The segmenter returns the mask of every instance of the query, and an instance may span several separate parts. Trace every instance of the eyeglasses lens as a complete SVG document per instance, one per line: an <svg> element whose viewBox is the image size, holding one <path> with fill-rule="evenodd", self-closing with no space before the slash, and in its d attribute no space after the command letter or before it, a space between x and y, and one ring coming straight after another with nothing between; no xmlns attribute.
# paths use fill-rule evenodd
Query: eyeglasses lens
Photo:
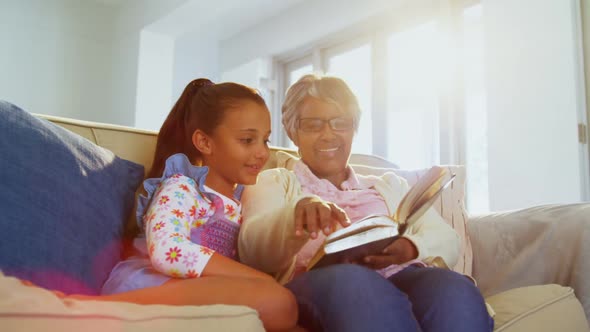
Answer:
<svg viewBox="0 0 590 332"><path fill-rule="evenodd" d="M353 127L353 122L351 118L346 118L341 117L328 120L317 118L302 118L298 120L299 124L299 129L305 132L317 132L321 131L324 127L325 123L328 122L332 130L337 131L342 131L351 130Z"/></svg>

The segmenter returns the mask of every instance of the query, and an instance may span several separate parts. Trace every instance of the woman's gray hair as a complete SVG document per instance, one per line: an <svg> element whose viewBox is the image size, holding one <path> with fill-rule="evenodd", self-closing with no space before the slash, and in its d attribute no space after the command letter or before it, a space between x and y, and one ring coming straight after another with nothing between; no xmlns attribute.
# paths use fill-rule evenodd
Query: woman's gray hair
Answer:
<svg viewBox="0 0 590 332"><path fill-rule="evenodd" d="M313 74L309 74L302 77L288 89L282 108L282 123L292 141L296 135L297 130L296 126L299 115L300 107L306 97L313 97L328 103L336 105L339 109L352 116L354 125L355 132L357 131L359 124L361 112L356 96L342 79L330 76L321 76Z"/></svg>

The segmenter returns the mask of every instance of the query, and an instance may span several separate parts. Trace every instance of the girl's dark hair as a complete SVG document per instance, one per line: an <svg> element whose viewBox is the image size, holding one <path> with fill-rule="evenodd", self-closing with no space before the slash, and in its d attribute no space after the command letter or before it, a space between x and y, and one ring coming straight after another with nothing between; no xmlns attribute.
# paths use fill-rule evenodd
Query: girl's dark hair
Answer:
<svg viewBox="0 0 590 332"><path fill-rule="evenodd" d="M237 83L224 83L216 84L205 78L200 78L190 82L186 87L164 122L158 134L155 153L151 169L148 174L148 178L160 177L164 169L166 159L175 153L183 153L193 162L201 157L199 152L192 143L192 136L197 128L210 135L221 122L226 110L237 107L239 103L248 100L266 107L265 101L257 90Z"/></svg>

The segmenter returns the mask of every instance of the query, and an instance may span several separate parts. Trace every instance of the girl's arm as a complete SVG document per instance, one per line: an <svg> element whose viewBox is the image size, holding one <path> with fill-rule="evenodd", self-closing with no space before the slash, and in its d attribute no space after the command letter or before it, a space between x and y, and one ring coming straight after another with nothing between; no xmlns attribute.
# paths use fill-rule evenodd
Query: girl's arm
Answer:
<svg viewBox="0 0 590 332"><path fill-rule="evenodd" d="M214 254L214 250L205 247L192 242L190 237L191 221L201 209L209 210L209 203L202 198L194 187L194 181L188 177L181 175L177 175L163 180L151 201L144 217L145 231L148 250L151 262L155 269L163 274L178 278L193 278L201 276L203 270Z"/></svg>
<svg viewBox="0 0 590 332"><path fill-rule="evenodd" d="M257 270L217 253L214 253L202 272L201 276L237 277L257 279L274 280L270 275Z"/></svg>

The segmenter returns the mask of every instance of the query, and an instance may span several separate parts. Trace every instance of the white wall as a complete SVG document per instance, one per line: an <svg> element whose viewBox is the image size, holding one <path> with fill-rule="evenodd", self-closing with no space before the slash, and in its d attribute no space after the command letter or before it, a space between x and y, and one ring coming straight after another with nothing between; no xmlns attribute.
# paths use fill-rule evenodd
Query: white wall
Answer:
<svg viewBox="0 0 590 332"><path fill-rule="evenodd" d="M258 58L254 60L240 65L229 70L224 71L222 74L222 81L228 81L235 82L250 86L255 87L259 86L262 78L268 78L270 73L268 63L261 58Z"/></svg>
<svg viewBox="0 0 590 332"><path fill-rule="evenodd" d="M153 130L159 130L166 117L188 83L197 78L208 78L215 82L219 82L218 57L218 42L214 37L190 33L175 37L145 30L141 34L141 44L139 52L139 65L134 127Z"/></svg>
<svg viewBox="0 0 590 332"><path fill-rule="evenodd" d="M156 29L149 30L150 25L154 24L168 13L187 2L187 0L169 0L165 1L155 0L126 0L123 6L117 9L117 19L113 38L115 43L114 61L111 70L113 77L111 93L113 100L113 113L117 115L108 122L124 125L135 126L138 83L141 32L145 30L155 33L160 32Z"/></svg>
<svg viewBox="0 0 590 332"><path fill-rule="evenodd" d="M113 58L112 27L116 11L111 7L90 2L82 2L75 0L24 0L22 1L1 1L0 6L0 98L16 104L28 111L98 121L109 121L114 118L110 86L113 79L111 69Z"/></svg>
<svg viewBox="0 0 590 332"><path fill-rule="evenodd" d="M145 30L141 32L140 39L136 100L135 111L135 127L154 130L158 130L169 111L172 100L173 68L174 64L174 39L169 36Z"/></svg>
<svg viewBox="0 0 590 332"><path fill-rule="evenodd" d="M130 5L126 5L121 17L123 36L129 47L120 57L124 66L120 66L117 72L126 71L133 77L132 67L134 57L140 57L137 88L137 107L135 111L135 120L133 125L150 129L157 129L188 82L199 77L206 77L216 82L220 80L219 59L219 39L235 33L252 24L288 7L302 0L253 0L245 2L238 0L226 0L213 4L202 0L150 1L134 0ZM160 56L146 48L142 37L140 50L134 46L137 42L135 35L140 28L144 37L148 32L162 37L166 36L173 40L173 46L161 44L160 53L173 54L173 65L169 65L167 60L145 65L144 58L153 58ZM128 97L135 83L127 79L116 92L122 91L119 105L127 108L130 101ZM133 17L131 22L126 22L125 17ZM151 79L150 83L145 83L143 79ZM167 81L171 75L172 85ZM165 78L159 82L158 77Z"/></svg>
<svg viewBox="0 0 590 332"><path fill-rule="evenodd" d="M135 114L138 91L149 94L146 86L138 87L140 36L142 31L188 0L127 0L120 5L109 5L94 1L64 0L1 0L0 5L0 39L2 46L0 53L0 98L15 103L28 111L92 121L104 122L131 126L135 125ZM172 80L166 79L165 93L158 96L160 101L167 98L167 109L170 105ZM151 78L164 75L161 64L152 72L144 70L142 75ZM161 50L170 54L174 51L174 43L170 43L169 47ZM174 60L169 60L168 74L172 75Z"/></svg>
<svg viewBox="0 0 590 332"><path fill-rule="evenodd" d="M486 80L488 121L490 210L500 210L524 207L536 204L549 203L576 202L581 200L581 158L577 141L577 129L579 88L576 71L580 70L576 61L575 19L574 0L484 0L483 4L487 74Z"/></svg>
<svg viewBox="0 0 590 332"><path fill-rule="evenodd" d="M173 93L173 101L176 101L188 83L197 78L208 78L214 82L220 81L220 75L218 63L219 55L219 49L217 37L209 34L205 31L196 30L182 35L176 38L175 43L175 51Z"/></svg>
<svg viewBox="0 0 590 332"><path fill-rule="evenodd" d="M314 0L310 1L304 1L288 10L227 39L220 42L220 68L222 72L231 70L236 67L257 59L282 54L357 24L364 22L370 17L393 9L405 1L395 0L367 0L363 1L347 0Z"/></svg>

